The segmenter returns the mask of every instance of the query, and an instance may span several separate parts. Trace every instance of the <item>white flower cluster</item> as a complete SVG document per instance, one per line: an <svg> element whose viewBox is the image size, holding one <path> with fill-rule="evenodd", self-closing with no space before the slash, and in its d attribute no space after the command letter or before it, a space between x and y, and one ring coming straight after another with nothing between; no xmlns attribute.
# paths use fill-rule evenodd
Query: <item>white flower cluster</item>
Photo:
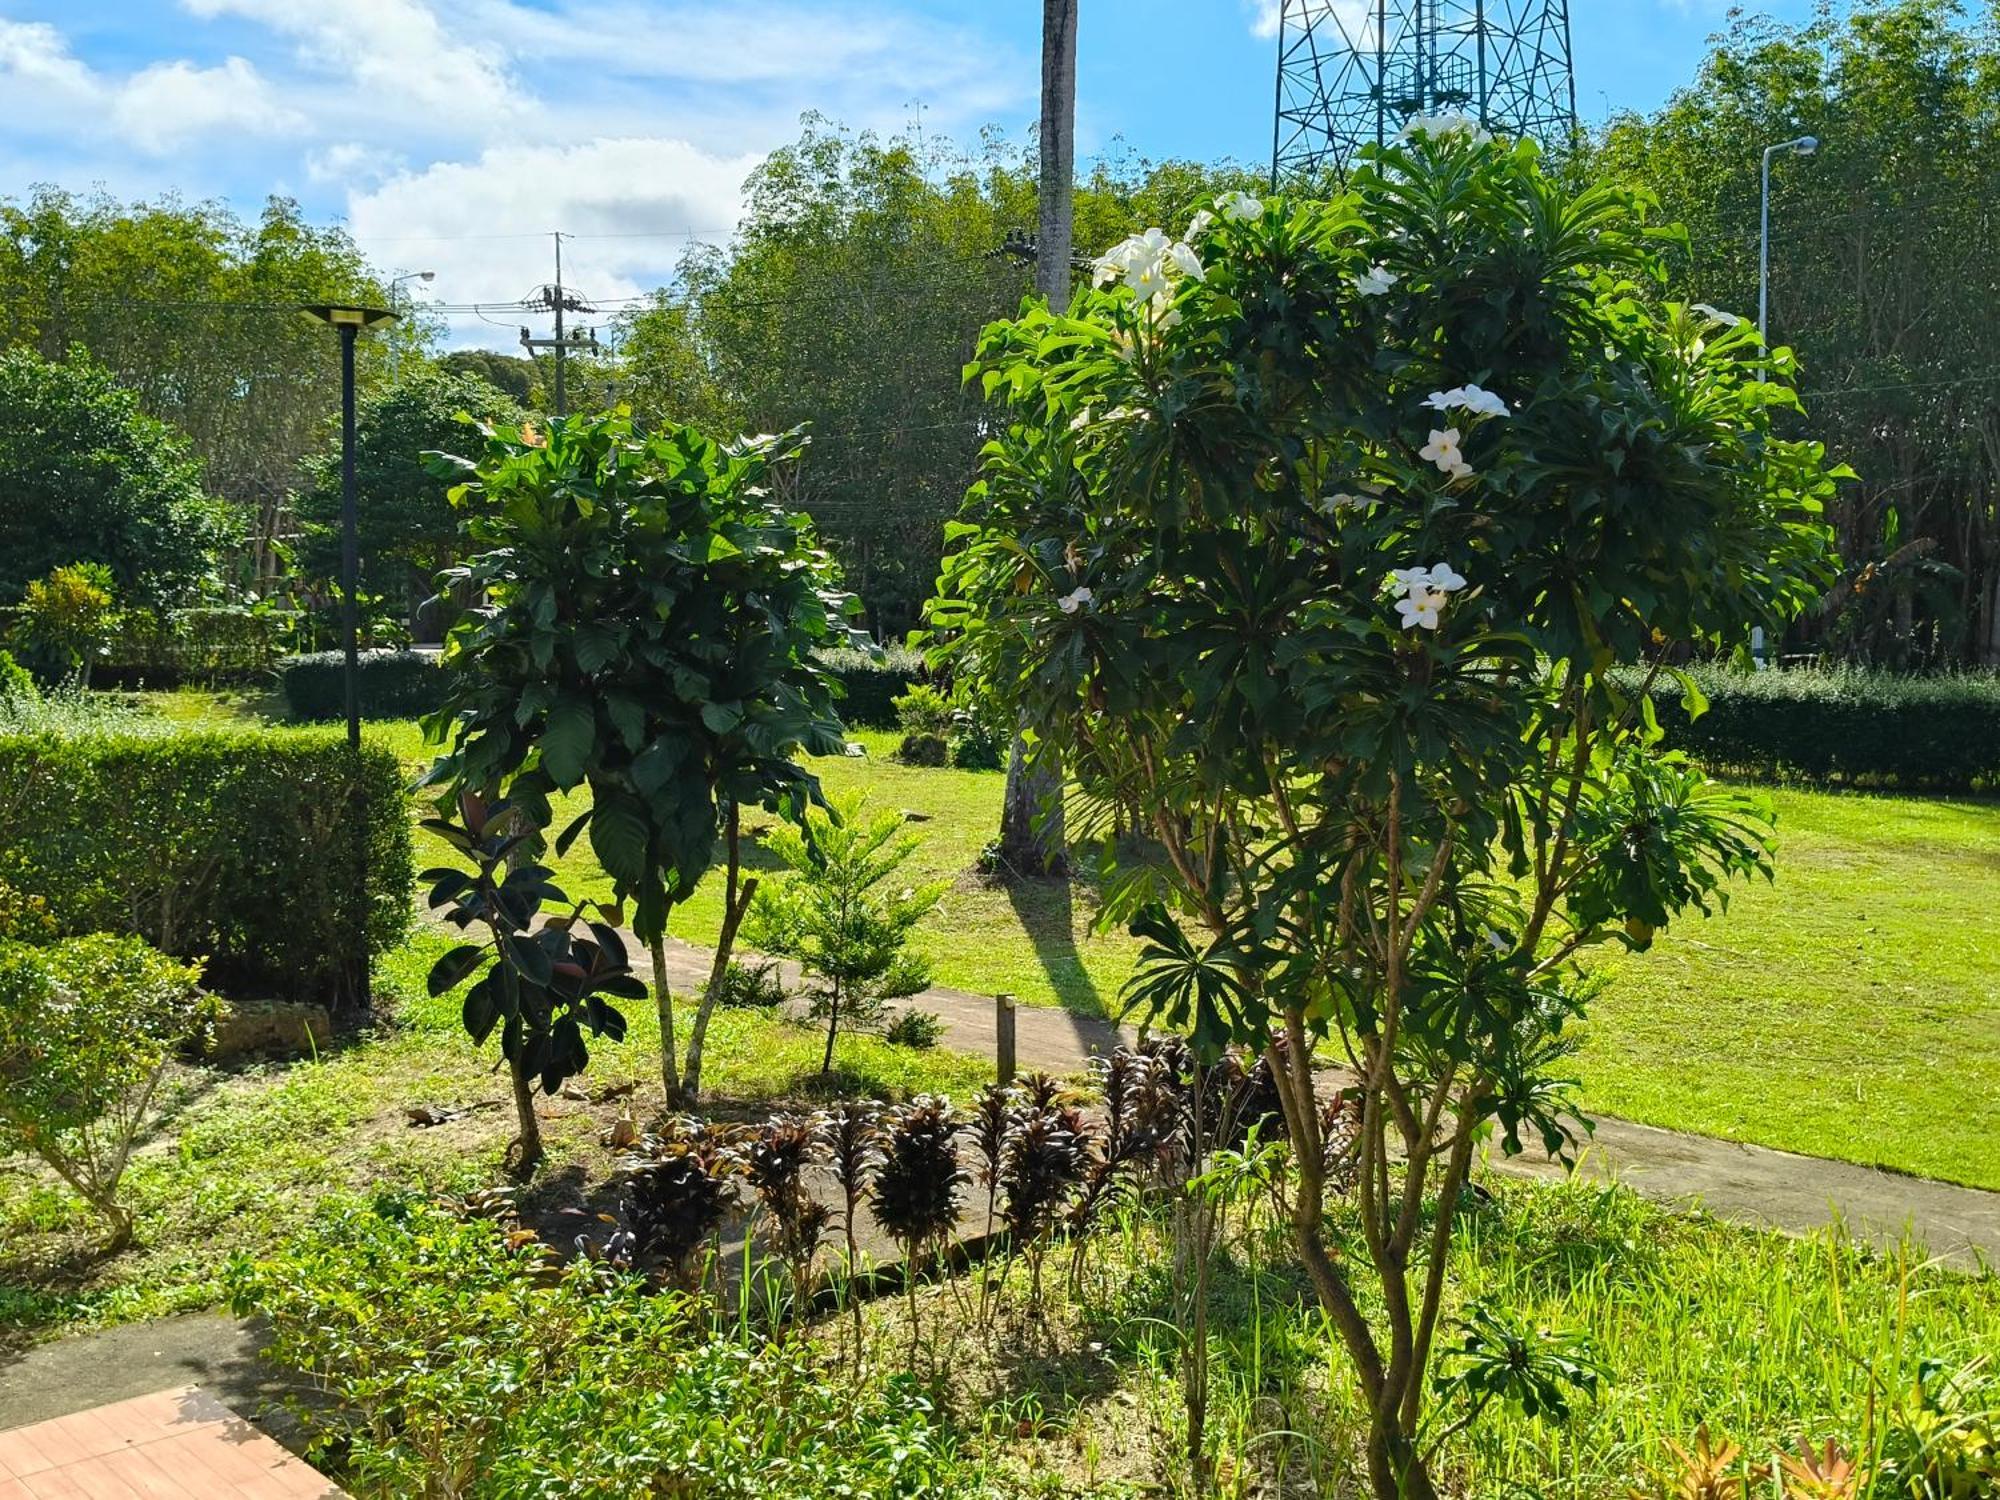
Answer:
<svg viewBox="0 0 2000 1500"><path fill-rule="evenodd" d="M1158 317L1166 318L1169 323L1178 321L1178 315L1170 310L1174 279L1184 276L1199 281L1206 275L1200 259L1188 243L1172 240L1157 226L1123 240L1094 262L1094 278L1099 285L1120 281Z"/></svg>
<svg viewBox="0 0 2000 1500"><path fill-rule="evenodd" d="M1505 418L1511 414L1504 399L1474 384L1469 384L1449 390L1432 392L1421 405L1442 412L1457 410L1465 411L1476 417L1490 417Z"/></svg>
<svg viewBox="0 0 2000 1500"><path fill-rule="evenodd" d="M1064 614L1074 614L1089 606L1094 600L1093 591L1086 586L1079 586L1069 594L1058 599L1058 606Z"/></svg>
<svg viewBox="0 0 2000 1500"><path fill-rule="evenodd" d="M1449 601L1450 595L1466 586L1466 579L1444 562L1427 566L1392 570L1390 578L1396 596L1401 625L1405 628L1438 629L1441 611Z"/></svg>
<svg viewBox="0 0 2000 1500"><path fill-rule="evenodd" d="M1440 140L1461 135L1474 146L1486 145L1493 137L1474 120L1461 114L1446 113L1432 116L1415 116L1409 119L1396 138L1403 142L1422 134Z"/></svg>

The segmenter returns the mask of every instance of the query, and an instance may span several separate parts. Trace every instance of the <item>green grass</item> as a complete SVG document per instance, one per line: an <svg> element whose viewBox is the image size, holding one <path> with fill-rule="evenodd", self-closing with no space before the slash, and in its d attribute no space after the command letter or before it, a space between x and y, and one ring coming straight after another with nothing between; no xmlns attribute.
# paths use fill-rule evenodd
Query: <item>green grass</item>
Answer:
<svg viewBox="0 0 2000 1500"><path fill-rule="evenodd" d="M2000 803L1785 789L1774 792L1780 843L1776 884L1736 885L1726 914L1682 919L1644 955L1606 954L1593 960L1613 981L1594 1007L1581 1064L1588 1108L1647 1123L2000 1189L2000 928L1987 914L2000 908ZM953 881L942 908L917 934L939 984L1098 1014L1114 1013L1137 947L1123 932L1094 933L1088 884L995 888L971 874L980 850L998 829L1003 783L1000 773L909 769L889 760L895 735L861 731L867 757L813 762L829 788L866 791L876 804L917 813L924 845L910 867L913 878ZM673 917L676 936L712 942L721 917L713 880ZM560 865L574 893L609 895L584 841ZM428 754L413 723L371 727L415 766ZM443 847L427 840L419 859L443 858Z"/></svg>

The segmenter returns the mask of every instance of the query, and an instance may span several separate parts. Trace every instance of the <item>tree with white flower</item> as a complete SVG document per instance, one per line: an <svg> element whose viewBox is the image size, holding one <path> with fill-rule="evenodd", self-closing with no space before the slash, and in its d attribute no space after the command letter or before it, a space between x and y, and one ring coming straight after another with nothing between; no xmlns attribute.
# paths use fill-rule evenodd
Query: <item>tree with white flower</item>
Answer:
<svg viewBox="0 0 2000 1500"><path fill-rule="evenodd" d="M1066 314L1036 308L985 331L973 370L1006 415L953 533L932 621L939 656L1059 746L1082 802L1140 809L1153 844L1108 847L1104 918L1126 922L1143 945L1127 1002L1211 1056L1230 1042L1263 1049L1281 1096L1292 1158L1293 1245L1360 1388L1368 1490L1380 1500L1433 1500L1438 1438L1474 1419L1426 1378L1450 1276L1452 1220L1487 1132L1506 1150L1570 1151L1561 1059L1587 999L1576 956L1711 908L1734 876L1769 872L1767 830L1754 797L1716 784L1656 746L1642 699L1675 679L1660 665L1637 697L1610 674L1617 663L1661 662L1661 644L1706 653L1742 649L1753 626L1777 633L1829 577L1830 538L1819 514L1838 477L1817 446L1779 435L1770 417L1791 395L1757 379L1755 333L1627 295L1660 268L1644 198L1614 187L1575 188L1543 174L1532 153L1429 120L1360 165L1337 200L1222 207L1198 238L1203 277L1176 280L1169 328L1115 276ZM1330 1218L1314 1057L1349 1068L1361 1109L1349 1205Z"/></svg>

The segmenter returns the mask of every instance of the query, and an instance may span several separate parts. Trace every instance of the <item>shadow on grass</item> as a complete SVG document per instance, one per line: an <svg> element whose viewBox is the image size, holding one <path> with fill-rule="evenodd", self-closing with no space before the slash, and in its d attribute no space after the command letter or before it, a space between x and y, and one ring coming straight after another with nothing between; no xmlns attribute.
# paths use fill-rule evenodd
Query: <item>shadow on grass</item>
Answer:
<svg viewBox="0 0 2000 1500"><path fill-rule="evenodd" d="M1099 1019L1111 1019L1112 1010L1090 976L1074 938L1075 882L1062 878L1047 879L1016 877L1003 884L1011 906L1064 1010Z"/></svg>

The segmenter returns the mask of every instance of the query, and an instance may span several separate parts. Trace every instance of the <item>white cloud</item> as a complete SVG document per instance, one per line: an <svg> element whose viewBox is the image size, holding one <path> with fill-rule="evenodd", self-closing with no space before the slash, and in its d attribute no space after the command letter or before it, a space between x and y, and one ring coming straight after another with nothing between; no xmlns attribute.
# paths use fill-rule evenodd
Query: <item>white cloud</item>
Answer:
<svg viewBox="0 0 2000 1500"><path fill-rule="evenodd" d="M19 86L84 97L93 91L96 85L87 67L70 54L65 38L49 23L19 23L0 19L0 75Z"/></svg>
<svg viewBox="0 0 2000 1500"><path fill-rule="evenodd" d="M485 133L527 110L530 102L513 78L505 52L494 44L451 30L432 7L420 0L182 0L189 12L206 20L228 15L259 23L295 41L298 64L309 73L333 75L399 115L416 113L472 133Z"/></svg>
<svg viewBox="0 0 2000 1500"><path fill-rule="evenodd" d="M1314 20L1330 15L1338 25L1338 33L1330 39L1336 42L1343 40L1354 47L1373 47L1375 34L1375 7L1367 0L1307 0L1306 5L1293 7L1298 20ZM1284 0L1244 0L1251 15L1251 26L1254 36L1274 40L1279 36Z"/></svg>
<svg viewBox="0 0 2000 1500"><path fill-rule="evenodd" d="M193 138L225 129L287 134L304 127L304 117L279 103L251 63L240 57L230 57L218 68L198 68L182 61L154 65L132 76L115 90L110 119L118 133L141 149L158 155Z"/></svg>
<svg viewBox="0 0 2000 1500"><path fill-rule="evenodd" d="M184 61L160 62L123 77L95 71L72 53L65 37L51 24L0 22L0 81L5 81L13 117L50 133L61 131L75 137L111 141L157 156L206 134L247 130L276 135L302 128L305 118L278 101L268 83L245 58L233 56L217 67L201 68Z"/></svg>
<svg viewBox="0 0 2000 1500"><path fill-rule="evenodd" d="M350 195L349 226L364 251L380 265L437 270L429 293L444 302L505 301L521 298L553 277L553 229L564 229L565 283L604 304L642 295L668 279L694 233L710 239L734 226L741 211L741 184L761 158L754 152L728 157L709 154L682 140L626 136L562 145L489 148L473 161L446 161L395 176L375 188ZM474 322L453 327L456 340L505 346L513 341L508 330ZM610 309L584 322L609 322Z"/></svg>

